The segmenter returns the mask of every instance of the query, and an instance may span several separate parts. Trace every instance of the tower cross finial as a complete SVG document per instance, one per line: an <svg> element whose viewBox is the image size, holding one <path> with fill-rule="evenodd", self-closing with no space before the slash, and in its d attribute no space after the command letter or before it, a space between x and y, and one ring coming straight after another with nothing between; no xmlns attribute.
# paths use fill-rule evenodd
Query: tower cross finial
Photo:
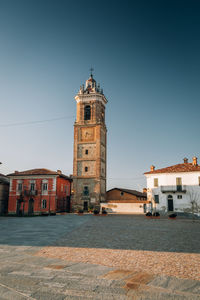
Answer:
<svg viewBox="0 0 200 300"><path fill-rule="evenodd" d="M92 73L94 70L92 67L90 68L91 76L93 76L93 73Z"/></svg>

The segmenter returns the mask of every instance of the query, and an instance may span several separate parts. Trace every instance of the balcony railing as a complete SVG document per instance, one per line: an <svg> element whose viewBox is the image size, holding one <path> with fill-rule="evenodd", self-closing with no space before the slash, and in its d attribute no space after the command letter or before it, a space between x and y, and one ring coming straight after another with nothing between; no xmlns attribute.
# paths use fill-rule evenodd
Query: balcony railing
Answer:
<svg viewBox="0 0 200 300"><path fill-rule="evenodd" d="M184 185L169 185L167 186L161 186L161 192L164 193L186 193L186 186Z"/></svg>
<svg viewBox="0 0 200 300"><path fill-rule="evenodd" d="M33 196L37 195L37 190L24 190L24 196Z"/></svg>

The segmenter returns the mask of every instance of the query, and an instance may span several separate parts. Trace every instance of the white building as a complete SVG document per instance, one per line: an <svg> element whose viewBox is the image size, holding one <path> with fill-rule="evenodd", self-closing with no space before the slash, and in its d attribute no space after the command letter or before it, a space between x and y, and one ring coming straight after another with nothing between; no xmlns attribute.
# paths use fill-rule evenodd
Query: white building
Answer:
<svg viewBox="0 0 200 300"><path fill-rule="evenodd" d="M144 173L147 179L147 199L151 201L153 210L159 211L163 213L172 212L189 212L199 214L200 212L200 165L198 165L196 157L193 157L193 162L189 163L187 158L184 159L184 163L175 165L160 169L156 170L154 166L151 166L150 172Z"/></svg>

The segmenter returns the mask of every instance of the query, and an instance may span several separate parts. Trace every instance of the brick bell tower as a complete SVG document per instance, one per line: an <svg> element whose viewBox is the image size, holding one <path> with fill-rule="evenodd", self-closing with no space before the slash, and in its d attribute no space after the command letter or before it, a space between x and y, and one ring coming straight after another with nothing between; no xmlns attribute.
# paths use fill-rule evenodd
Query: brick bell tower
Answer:
<svg viewBox="0 0 200 300"><path fill-rule="evenodd" d="M74 126L74 147L73 170L73 200L72 205L74 209L83 209L86 211L90 206L99 207L101 201L105 201L106 197L106 137L107 131L105 123L105 107L107 100L99 84L97 85L91 72L90 78L86 81L86 85L83 84L75 98L77 105L77 111L76 120Z"/></svg>

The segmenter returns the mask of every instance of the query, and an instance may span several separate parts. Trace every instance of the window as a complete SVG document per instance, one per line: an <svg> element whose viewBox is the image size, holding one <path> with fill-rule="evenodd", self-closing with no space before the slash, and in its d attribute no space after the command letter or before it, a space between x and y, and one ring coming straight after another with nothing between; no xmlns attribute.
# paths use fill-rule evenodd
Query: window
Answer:
<svg viewBox="0 0 200 300"><path fill-rule="evenodd" d="M124 194L124 192L122 190L120 194L122 197Z"/></svg>
<svg viewBox="0 0 200 300"><path fill-rule="evenodd" d="M88 167L85 167L85 172L88 172Z"/></svg>
<svg viewBox="0 0 200 300"><path fill-rule="evenodd" d="M177 199L182 199L182 195L177 195Z"/></svg>
<svg viewBox="0 0 200 300"><path fill-rule="evenodd" d="M84 196L88 196L89 194L89 190L88 186L84 186L84 188L83 192Z"/></svg>
<svg viewBox="0 0 200 300"><path fill-rule="evenodd" d="M86 149L85 152L86 155L88 155L88 149Z"/></svg>
<svg viewBox="0 0 200 300"><path fill-rule="evenodd" d="M158 187L158 178L154 178L154 187Z"/></svg>
<svg viewBox="0 0 200 300"><path fill-rule="evenodd" d="M22 183L19 183L18 186L18 191L22 191Z"/></svg>
<svg viewBox="0 0 200 300"><path fill-rule="evenodd" d="M35 184L33 183L31 183L30 188L31 191L34 191L35 189Z"/></svg>
<svg viewBox="0 0 200 300"><path fill-rule="evenodd" d="M43 191L47 191L48 189L48 184L47 183L43 183Z"/></svg>
<svg viewBox="0 0 200 300"><path fill-rule="evenodd" d="M69 196L70 194L70 190L68 184L66 187L66 195Z"/></svg>
<svg viewBox="0 0 200 300"><path fill-rule="evenodd" d="M159 195L155 195L154 197L155 203L159 203Z"/></svg>
<svg viewBox="0 0 200 300"><path fill-rule="evenodd" d="M44 198L42 201L42 209L45 209L47 206L47 202Z"/></svg>
<svg viewBox="0 0 200 300"><path fill-rule="evenodd" d="M91 109L90 105L86 105L84 108L84 120L90 120L91 118Z"/></svg>
<svg viewBox="0 0 200 300"><path fill-rule="evenodd" d="M176 179L177 191L182 191L182 178L178 177Z"/></svg>

